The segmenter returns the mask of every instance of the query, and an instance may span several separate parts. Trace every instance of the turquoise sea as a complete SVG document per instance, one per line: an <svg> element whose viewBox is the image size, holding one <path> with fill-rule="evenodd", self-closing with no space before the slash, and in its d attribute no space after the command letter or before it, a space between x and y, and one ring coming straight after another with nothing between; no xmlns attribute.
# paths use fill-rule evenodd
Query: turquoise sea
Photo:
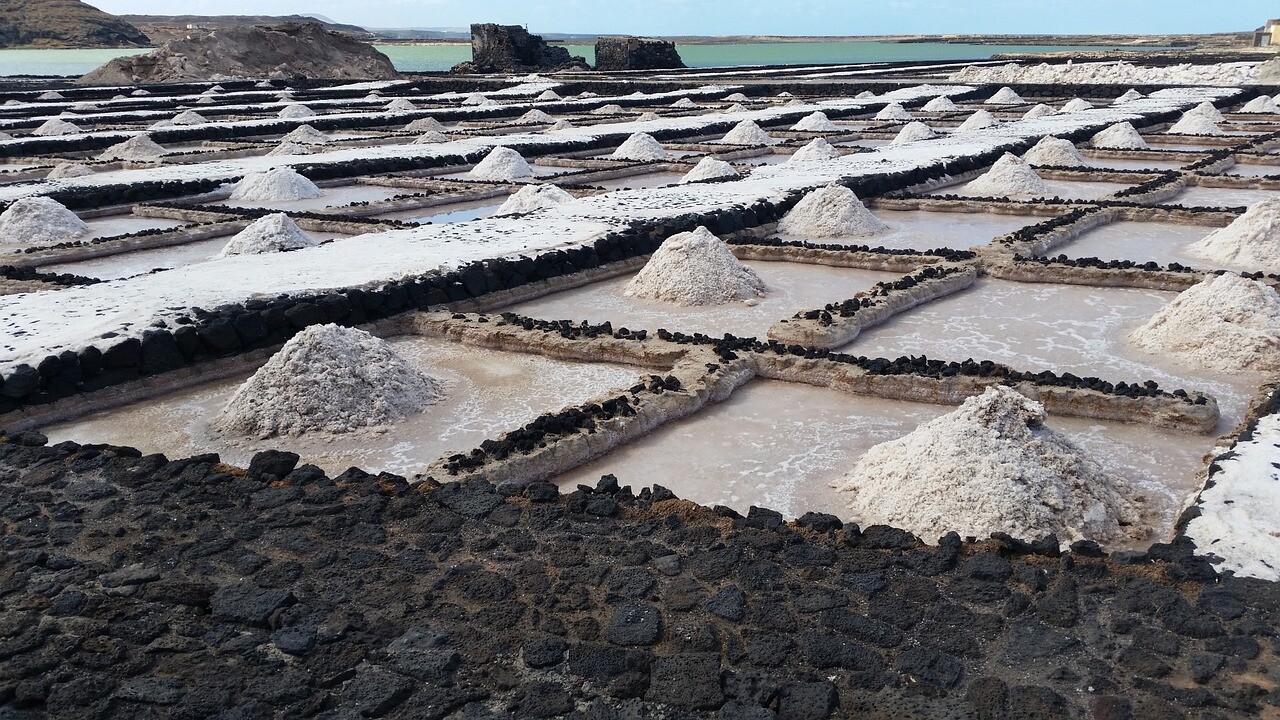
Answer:
<svg viewBox="0 0 1280 720"><path fill-rule="evenodd" d="M679 51L689 67L709 67L792 64L835 64L866 62L985 59L996 53L1027 53L1105 49L1098 47L1012 45L973 45L930 43L891 43L864 41L802 42L702 45L678 44ZM112 50L0 49L0 76L21 75L79 75L90 71L114 57L146 52L138 49ZM378 45L392 60L398 69L409 72L443 71L470 58L470 46L466 44L441 44L437 45ZM570 52L594 62L593 45L567 45Z"/></svg>

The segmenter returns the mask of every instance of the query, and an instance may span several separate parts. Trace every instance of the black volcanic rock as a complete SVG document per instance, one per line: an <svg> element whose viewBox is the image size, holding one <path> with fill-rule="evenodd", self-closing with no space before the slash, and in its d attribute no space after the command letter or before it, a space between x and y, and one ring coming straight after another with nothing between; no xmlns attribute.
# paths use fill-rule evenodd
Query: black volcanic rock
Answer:
<svg viewBox="0 0 1280 720"><path fill-rule="evenodd" d="M455 66L452 71L458 73L483 73L575 69L589 69L583 57L571 57L567 49L548 45L541 36L530 34L521 26L504 26L491 23L471 24L472 60Z"/></svg>
<svg viewBox="0 0 1280 720"><path fill-rule="evenodd" d="M596 69L603 71L667 69L676 69L686 67L677 51L674 42L628 36L598 38L595 47Z"/></svg>
<svg viewBox="0 0 1280 720"><path fill-rule="evenodd" d="M31 46L58 48L91 48L144 47L150 44L148 37L135 27L122 20L77 0L3 0L0 4L0 47Z"/></svg>

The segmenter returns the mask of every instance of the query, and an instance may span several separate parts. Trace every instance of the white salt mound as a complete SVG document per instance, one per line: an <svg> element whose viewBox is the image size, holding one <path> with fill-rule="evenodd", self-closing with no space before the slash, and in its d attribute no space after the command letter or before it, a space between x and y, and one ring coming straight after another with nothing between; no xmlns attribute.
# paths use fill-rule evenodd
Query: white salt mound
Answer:
<svg viewBox="0 0 1280 720"><path fill-rule="evenodd" d="M736 178L740 176L731 164L713 157L708 156L701 159L698 164L681 178L678 182L682 184L703 181Z"/></svg>
<svg viewBox="0 0 1280 720"><path fill-rule="evenodd" d="M1093 104L1080 98L1074 98L1064 104L1061 110L1064 113L1078 112L1094 108Z"/></svg>
<svg viewBox="0 0 1280 720"><path fill-rule="evenodd" d="M671 104L671 107L676 108L686 108L691 109L698 108L699 105L687 97L682 97Z"/></svg>
<svg viewBox="0 0 1280 720"><path fill-rule="evenodd" d="M1092 146L1096 148L1113 149L1149 149L1147 143L1130 123L1122 122L1111 126L1094 135L1091 139Z"/></svg>
<svg viewBox="0 0 1280 720"><path fill-rule="evenodd" d="M890 144L901 144L936 138L938 135L933 129L924 123L919 121L914 121L904 126L892 140Z"/></svg>
<svg viewBox="0 0 1280 720"><path fill-rule="evenodd" d="M510 148L498 146L492 149L487 156L468 172L468 177L476 179L494 181L508 181L532 177L532 170L523 157L516 151Z"/></svg>
<svg viewBox="0 0 1280 720"><path fill-rule="evenodd" d="M81 128L70 122L56 118L52 118L33 130L31 134L37 136L57 136L82 133Z"/></svg>
<svg viewBox="0 0 1280 720"><path fill-rule="evenodd" d="M1058 113L1056 109L1048 105L1042 103L1034 106L1023 115L1023 119L1034 119L1054 115Z"/></svg>
<svg viewBox="0 0 1280 720"><path fill-rule="evenodd" d="M414 103L406 98L396 98L387 103L385 109L390 112L412 112L418 109Z"/></svg>
<svg viewBox="0 0 1280 720"><path fill-rule="evenodd" d="M1116 98L1116 102L1127 102L1143 98L1143 94L1131 88L1121 95Z"/></svg>
<svg viewBox="0 0 1280 720"><path fill-rule="evenodd" d="M36 100L47 101L61 100L65 99L64 95L57 91L50 90L37 95Z"/></svg>
<svg viewBox="0 0 1280 720"><path fill-rule="evenodd" d="M0 131L0 141L5 141L14 139L12 135L8 133Z"/></svg>
<svg viewBox="0 0 1280 720"><path fill-rule="evenodd" d="M171 121L174 125L195 125L209 123L208 119L199 113L191 110L186 110L175 115Z"/></svg>
<svg viewBox="0 0 1280 720"><path fill-rule="evenodd" d="M23 245L56 243L74 239L89 234L89 227L78 216L53 199L42 196L32 196L15 200L0 216L0 244L19 244Z"/></svg>
<svg viewBox="0 0 1280 720"><path fill-rule="evenodd" d="M360 330L329 324L309 327L290 340L238 389L215 420L215 426L225 433L264 439L280 435L299 435L309 432L343 433L381 426L421 411L445 397L439 380L422 375L382 340Z"/></svg>
<svg viewBox="0 0 1280 720"><path fill-rule="evenodd" d="M1211 119L1202 113L1188 112L1182 115L1180 119L1167 130L1167 134L1210 135L1222 135L1226 133Z"/></svg>
<svg viewBox="0 0 1280 720"><path fill-rule="evenodd" d="M316 116L315 112L304 104L290 104L281 109L278 114L278 117L284 119L296 119Z"/></svg>
<svg viewBox="0 0 1280 720"><path fill-rule="evenodd" d="M290 167L279 167L265 172L247 176L237 183L230 197L231 200L254 202L269 202L294 201L321 197L323 193L312 181L299 174Z"/></svg>
<svg viewBox="0 0 1280 720"><path fill-rule="evenodd" d="M1014 90L1007 86L1001 88L993 95L983 102L986 104L1021 104L1025 102Z"/></svg>
<svg viewBox="0 0 1280 720"><path fill-rule="evenodd" d="M507 199L494 214L499 215L521 214L554 207L575 199L572 195L553 184L543 184L539 185L526 185Z"/></svg>
<svg viewBox="0 0 1280 720"><path fill-rule="evenodd" d="M636 121L641 122L648 122L661 119L661 116L654 112L650 111L639 114L636 118Z"/></svg>
<svg viewBox="0 0 1280 720"><path fill-rule="evenodd" d="M147 134L135 136L125 141L112 146L108 148L98 156L99 160L107 161L122 160L135 161L154 160L165 154L165 149L152 140Z"/></svg>
<svg viewBox="0 0 1280 720"><path fill-rule="evenodd" d="M267 157L274 157L304 155L312 154L309 147L295 142L282 142L266 154Z"/></svg>
<svg viewBox="0 0 1280 720"><path fill-rule="evenodd" d="M624 296L659 300L681 306L704 306L756 299L765 296L766 286L756 273L738 260L725 243L703 226L693 231L675 235L664 241L643 268L625 287Z"/></svg>
<svg viewBox="0 0 1280 720"><path fill-rule="evenodd" d="M257 219L244 230L232 237L216 257L221 258L244 254L263 254L302 249L316 246L317 242L304 233L289 216L283 213L275 213Z"/></svg>
<svg viewBox="0 0 1280 720"><path fill-rule="evenodd" d="M1032 197L1049 195L1048 187L1032 168L1012 153L1005 153L986 173L969 183L965 189L969 193L984 196Z"/></svg>
<svg viewBox="0 0 1280 720"><path fill-rule="evenodd" d="M797 98L787 102L784 106L792 107L809 105L806 101Z"/></svg>
<svg viewBox="0 0 1280 720"><path fill-rule="evenodd" d="M838 126L828 118L826 114L820 111L816 111L803 118L791 127L794 131L817 132L827 132L840 130Z"/></svg>
<svg viewBox="0 0 1280 720"><path fill-rule="evenodd" d="M176 127L176 124L170 119L163 119L153 123L148 126L148 130L153 130Z"/></svg>
<svg viewBox="0 0 1280 720"><path fill-rule="evenodd" d="M1207 279L1182 292L1168 305L1155 314L1146 324L1130 333L1128 339L1139 348L1161 356L1172 355L1191 365L1227 372L1251 371L1274 372L1280 368L1280 295L1264 283L1228 273Z"/></svg>
<svg viewBox="0 0 1280 720"><path fill-rule="evenodd" d="M486 102L489 99L481 93L471 93L462 100L462 105L480 105Z"/></svg>
<svg viewBox="0 0 1280 720"><path fill-rule="evenodd" d="M862 525L883 524L899 527L929 541L954 530L962 536L988 537L992 532L1003 532L1024 540L1038 539L1050 533L1067 542L1087 539L1103 543L1146 537L1150 530L1141 526L1140 497L1134 494L1126 481L1109 473L1062 434L1044 425L1046 415L1043 406L1004 386L993 386L977 397L966 400L958 409L924 424L902 438L872 447L857 463L840 488L852 494L852 517Z"/></svg>
<svg viewBox="0 0 1280 720"><path fill-rule="evenodd" d="M562 130L574 127L569 121L563 119L558 121L548 128L550 130Z"/></svg>
<svg viewBox="0 0 1280 720"><path fill-rule="evenodd" d="M770 136L752 120L743 120L728 132L719 142L727 144L754 146L776 144L778 141Z"/></svg>
<svg viewBox="0 0 1280 720"><path fill-rule="evenodd" d="M870 212L851 189L834 183L810 192L778 222L777 233L793 236L811 238L866 237L888 230L887 226Z"/></svg>
<svg viewBox="0 0 1280 720"><path fill-rule="evenodd" d="M1227 226L1216 230L1204 238L1186 247L1186 251L1189 255L1222 264L1235 265L1270 272L1280 272L1280 200L1270 199L1253 205L1244 213Z"/></svg>
<svg viewBox="0 0 1280 720"><path fill-rule="evenodd" d="M862 91L855 95L853 99L865 99L869 98L876 97L876 95L873 91L865 90L867 91Z"/></svg>
<svg viewBox="0 0 1280 720"><path fill-rule="evenodd" d="M59 179L81 177L95 174L95 171L86 165L74 162L66 161L58 163L46 176L47 179Z"/></svg>
<svg viewBox="0 0 1280 720"><path fill-rule="evenodd" d="M890 103L875 114L874 119L883 121L904 120L912 120L911 114L899 103Z"/></svg>
<svg viewBox="0 0 1280 720"><path fill-rule="evenodd" d="M612 115L625 114L626 112L620 105L614 104L607 104L598 108L591 110L589 114L596 115Z"/></svg>
<svg viewBox="0 0 1280 720"><path fill-rule="evenodd" d="M412 132L441 131L445 130L445 126L433 117L423 117L415 120L407 124L404 129L407 132Z"/></svg>
<svg viewBox="0 0 1280 720"><path fill-rule="evenodd" d="M736 92L729 95L722 99L726 101L733 102L747 102L752 101L746 95L740 92Z"/></svg>
<svg viewBox="0 0 1280 720"><path fill-rule="evenodd" d="M282 141L304 144L326 144L331 142L331 138L307 123L299 126L282 137Z"/></svg>
<svg viewBox="0 0 1280 720"><path fill-rule="evenodd" d="M1088 165L1083 157L1070 141L1052 136L1045 136L1022 157L1027 164L1034 166L1057 167L1082 167Z"/></svg>
<svg viewBox="0 0 1280 720"><path fill-rule="evenodd" d="M1262 95L1251 100L1242 107L1238 112L1252 114L1275 114L1280 113L1280 108L1272 98L1268 96Z"/></svg>
<svg viewBox="0 0 1280 720"><path fill-rule="evenodd" d="M649 161L670 160L673 156L661 146L659 142L651 136L645 133L636 133L627 138L609 157L616 160Z"/></svg>
<svg viewBox="0 0 1280 720"><path fill-rule="evenodd" d="M1225 120L1224 115L1211 102L1205 101L1186 112L1190 113L1202 115L1215 122L1220 122Z"/></svg>
<svg viewBox="0 0 1280 720"><path fill-rule="evenodd" d="M814 139L791 155L786 163L798 163L831 160L841 156L839 151L824 138L820 137Z"/></svg>
<svg viewBox="0 0 1280 720"><path fill-rule="evenodd" d="M1000 122L988 111L979 108L962 123L956 128L955 132L965 132L998 126Z"/></svg>
<svg viewBox="0 0 1280 720"><path fill-rule="evenodd" d="M749 108L739 103L735 103L727 107L724 111L726 113L733 113L748 112Z"/></svg>
<svg viewBox="0 0 1280 720"><path fill-rule="evenodd" d="M535 100L540 101L555 101L562 100L561 96L552 90L548 89L536 96Z"/></svg>
<svg viewBox="0 0 1280 720"><path fill-rule="evenodd" d="M531 124L554 123L556 119L544 111L535 108L528 111L515 121L516 124Z"/></svg>
<svg viewBox="0 0 1280 720"><path fill-rule="evenodd" d="M437 143L448 142L449 138L442 133L435 131L427 131L414 140L412 144L433 144Z"/></svg>
<svg viewBox="0 0 1280 720"><path fill-rule="evenodd" d="M947 96L939 96L932 99L922 107L922 110L929 112L949 112L956 111L959 109L952 100Z"/></svg>

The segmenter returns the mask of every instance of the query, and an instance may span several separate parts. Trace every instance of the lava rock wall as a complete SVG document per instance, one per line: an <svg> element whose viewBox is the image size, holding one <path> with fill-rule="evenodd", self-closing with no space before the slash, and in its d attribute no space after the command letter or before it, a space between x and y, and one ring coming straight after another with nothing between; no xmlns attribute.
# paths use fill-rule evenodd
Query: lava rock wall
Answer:
<svg viewBox="0 0 1280 720"><path fill-rule="evenodd" d="M622 37L599 37L595 46L596 69L603 71L666 69L677 69L686 67L676 49L675 43L656 39L622 36Z"/></svg>

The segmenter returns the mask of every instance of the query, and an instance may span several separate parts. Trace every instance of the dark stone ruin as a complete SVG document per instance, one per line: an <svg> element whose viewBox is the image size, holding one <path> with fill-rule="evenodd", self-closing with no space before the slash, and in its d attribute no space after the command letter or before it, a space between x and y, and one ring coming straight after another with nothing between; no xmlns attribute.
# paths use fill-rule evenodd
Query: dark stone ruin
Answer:
<svg viewBox="0 0 1280 720"><path fill-rule="evenodd" d="M503 26L492 23L471 24L472 60L455 66L451 71L459 73L525 72L536 70L590 69L584 58L571 56L566 48L547 45L541 36L531 34L521 26Z"/></svg>
<svg viewBox="0 0 1280 720"><path fill-rule="evenodd" d="M596 69L602 71L677 69L686 67L676 49L675 43L668 41L628 36L598 38L595 47Z"/></svg>

